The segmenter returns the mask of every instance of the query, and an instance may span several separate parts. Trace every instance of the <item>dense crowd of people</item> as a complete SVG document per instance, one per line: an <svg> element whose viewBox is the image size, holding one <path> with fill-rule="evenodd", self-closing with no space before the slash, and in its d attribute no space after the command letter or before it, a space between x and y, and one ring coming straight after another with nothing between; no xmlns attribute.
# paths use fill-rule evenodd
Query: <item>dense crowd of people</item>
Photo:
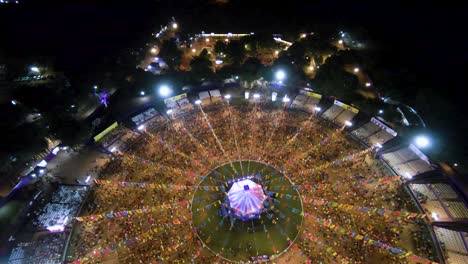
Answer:
<svg viewBox="0 0 468 264"><path fill-rule="evenodd" d="M210 105L202 105L200 110L180 116L151 130L142 131L144 138L125 152L118 152L113 161L101 170L99 179L119 182L152 183L162 184L162 188L143 188L139 186L95 185L91 201L85 209L83 215L92 215L190 201L193 194L193 188L202 177L221 164L236 160L257 160L270 164L285 173L297 186L303 200L303 212L329 221L343 228L428 259L434 257L431 242L425 235L427 231L422 221L372 212L355 211L345 206L341 207L306 202L316 198L342 205L356 205L398 211L417 212L399 181L375 182L370 180L392 176L389 172L374 156L373 152L353 140L341 129L337 128L313 115L259 103L228 105L225 101ZM82 262L99 262L105 260L118 260L122 263L183 263L193 261L200 263L223 262L222 255L212 254L199 240L190 222L191 214L190 206L183 204L145 213L136 213L110 219L77 222L77 231L71 241L71 252L70 259ZM406 258L351 238L345 233L341 233L312 221L308 218L304 218L299 237L292 248L277 258L278 263L294 262L329 263L346 263L342 258L337 259L337 255L343 256L351 263L407 263ZM188 187L178 190L166 186L171 184ZM354 153L351 159L342 159Z"/></svg>

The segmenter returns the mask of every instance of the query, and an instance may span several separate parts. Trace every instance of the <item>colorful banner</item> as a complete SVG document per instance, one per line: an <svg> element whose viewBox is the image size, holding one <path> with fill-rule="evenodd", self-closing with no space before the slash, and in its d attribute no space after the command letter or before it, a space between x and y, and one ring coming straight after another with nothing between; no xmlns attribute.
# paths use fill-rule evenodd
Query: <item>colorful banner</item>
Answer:
<svg viewBox="0 0 468 264"><path fill-rule="evenodd" d="M348 258L344 257L336 252L337 251L334 251L332 247L327 247L325 251L329 254L333 256L339 263L346 264L350 263L350 261ZM306 232L304 229L304 236L311 241L316 242L318 241L318 238L316 237L307 230ZM314 263L310 259L306 261L307 264L311 264Z"/></svg>
<svg viewBox="0 0 468 264"><path fill-rule="evenodd" d="M128 210L99 214L86 216L76 217L75 218L77 221L82 222L97 221L105 219L112 219L122 217L130 216L132 215L148 213L157 211L161 209L167 209L176 208L181 206L185 206L189 205L189 201L185 200L170 204L163 203L162 205L149 207L144 207L140 209Z"/></svg>
<svg viewBox="0 0 468 264"><path fill-rule="evenodd" d="M202 185L198 186L188 185L161 184L153 183L148 183L126 182L122 182L106 180L101 180L95 179L93 183L100 185L109 185L123 187L133 187L149 189L158 189L181 190L190 190L200 188L204 189L206 191L221 191L225 188L222 186Z"/></svg>
<svg viewBox="0 0 468 264"><path fill-rule="evenodd" d="M323 199L317 199L305 197L303 199L303 203L312 203L320 206L324 205L329 207L353 211L353 212L358 211L366 213L376 213L380 215L389 216L408 219L421 218L425 218L427 214L423 214L403 211L395 211L389 210L382 208L366 207L362 206L345 204L341 204L334 202L327 201Z"/></svg>
<svg viewBox="0 0 468 264"><path fill-rule="evenodd" d="M336 161L326 163L314 168L308 170L308 172L314 173L315 172L322 169L325 169L331 166L335 166L340 164L354 159L365 155L374 149L373 147L372 147L360 152L351 154L340 159L334 160Z"/></svg>
<svg viewBox="0 0 468 264"><path fill-rule="evenodd" d="M415 255L411 252L406 251L386 244L376 240L371 239L369 236L359 234L359 233L347 230L344 228L334 224L329 220L323 219L307 213L304 213L304 216L310 220L314 221L320 224L320 225L338 233L352 238L356 240L363 240L364 244L371 245L375 247L381 248L390 252L395 255L399 255L415 260L419 261L426 264L435 264L437 263L432 261Z"/></svg>
<svg viewBox="0 0 468 264"><path fill-rule="evenodd" d="M102 257L120 248L128 246L132 246L140 242L145 242L146 240L150 240L154 238L154 235L167 229L156 227L141 235L118 243L110 247L98 250L94 250L92 255L88 257L84 257L76 260L71 263L76 264L81 264L89 262ZM175 249L181 245L177 241L173 247ZM180 220L179 224L184 221L189 220L186 218L179 218ZM172 251L170 247L166 251Z"/></svg>

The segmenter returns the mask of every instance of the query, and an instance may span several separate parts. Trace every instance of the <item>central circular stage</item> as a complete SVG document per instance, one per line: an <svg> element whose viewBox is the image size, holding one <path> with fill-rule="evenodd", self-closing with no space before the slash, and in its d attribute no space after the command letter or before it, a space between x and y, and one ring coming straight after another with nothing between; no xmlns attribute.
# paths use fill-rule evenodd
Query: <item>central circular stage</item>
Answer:
<svg viewBox="0 0 468 264"><path fill-rule="evenodd" d="M196 187L192 203L192 223L200 239L209 250L226 260L235 262L259 259L272 259L284 252L292 245L298 235L303 218L303 209L300 194L294 187L290 179L278 170L267 164L256 161L245 160L222 164L205 176Z"/></svg>

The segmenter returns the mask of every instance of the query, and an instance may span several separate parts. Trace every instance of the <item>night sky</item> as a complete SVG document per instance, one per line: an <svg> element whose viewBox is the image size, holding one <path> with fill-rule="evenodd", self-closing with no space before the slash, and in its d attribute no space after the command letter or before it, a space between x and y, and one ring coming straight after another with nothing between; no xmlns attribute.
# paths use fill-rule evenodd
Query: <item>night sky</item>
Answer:
<svg viewBox="0 0 468 264"><path fill-rule="evenodd" d="M437 4L427 1L336 1L332 0L316 1L185 1L48 1L30 0L18 5L0 5L0 56L27 58L42 55L55 57L58 67L68 72L89 70L103 61L116 56L119 50L142 44L153 30L173 16L179 21L184 30L191 32L230 32L273 31L280 32L305 30L312 31L319 26L327 26L348 28L357 27L365 29L371 38L375 40L374 47L382 51L382 63L388 64L389 70L405 71L408 81L408 95L415 85L426 87L433 94L440 95L453 103L452 109L438 109L433 107L434 111L450 111L454 113L448 120L437 120L429 124L441 142L457 144L457 150L467 159L468 141L465 137L467 126L463 108L467 105L465 96L467 65L467 36L466 19L468 15L467 3L449 4L445 1Z"/></svg>

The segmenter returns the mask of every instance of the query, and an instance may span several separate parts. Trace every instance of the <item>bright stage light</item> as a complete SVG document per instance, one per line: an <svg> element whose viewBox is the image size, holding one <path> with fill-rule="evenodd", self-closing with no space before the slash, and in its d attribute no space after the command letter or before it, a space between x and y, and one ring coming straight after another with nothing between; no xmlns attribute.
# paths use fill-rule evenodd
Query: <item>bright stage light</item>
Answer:
<svg viewBox="0 0 468 264"><path fill-rule="evenodd" d="M419 136L415 138L415 142L417 146L423 148L429 146L430 142L428 138L424 136Z"/></svg>
<svg viewBox="0 0 468 264"><path fill-rule="evenodd" d="M278 70L275 75L277 80L282 81L286 76L285 72L281 70Z"/></svg>
<svg viewBox="0 0 468 264"><path fill-rule="evenodd" d="M172 91L171 90L169 87L170 86L165 85L161 85L159 89L159 94L164 97L165 97L171 94Z"/></svg>
<svg viewBox="0 0 468 264"><path fill-rule="evenodd" d="M411 179L412 179L413 176L408 172L406 172L405 175L406 178Z"/></svg>

